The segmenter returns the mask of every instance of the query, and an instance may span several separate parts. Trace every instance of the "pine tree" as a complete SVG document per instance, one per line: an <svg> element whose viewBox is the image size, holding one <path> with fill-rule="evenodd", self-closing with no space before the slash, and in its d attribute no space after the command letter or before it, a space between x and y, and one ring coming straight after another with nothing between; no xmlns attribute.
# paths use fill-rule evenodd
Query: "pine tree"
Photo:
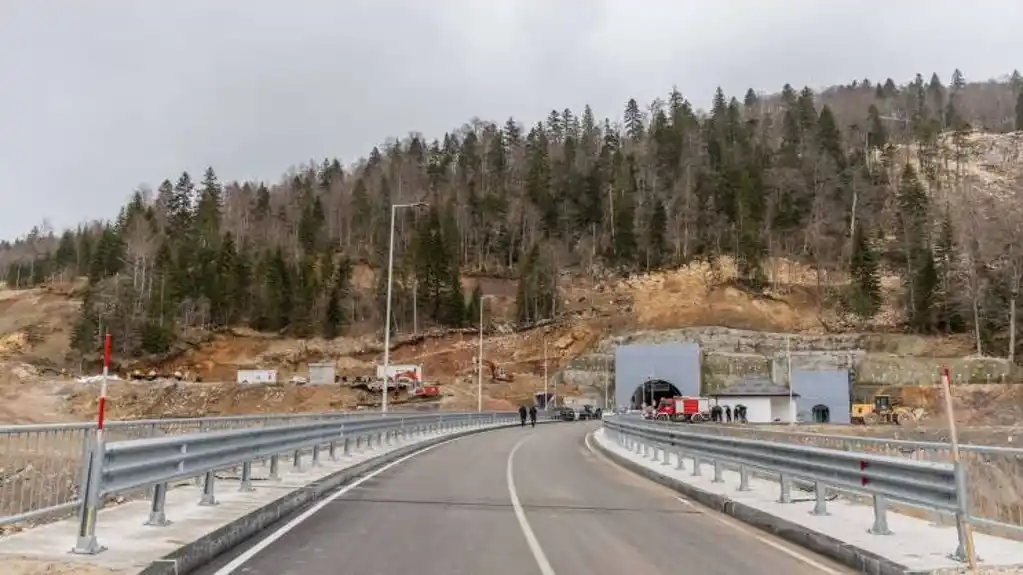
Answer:
<svg viewBox="0 0 1023 575"><path fill-rule="evenodd" d="M832 111L829 106L825 105L822 109L817 122L817 143L820 149L828 155L834 161L837 171L841 172L846 167L846 160L843 149L841 134L838 128Z"/></svg>
<svg viewBox="0 0 1023 575"><path fill-rule="evenodd" d="M629 266L635 262L637 243L635 235L635 199L639 192L636 172L635 159L630 155L625 162L619 178L621 193L617 194L616 204L614 208L614 230L613 253L612 259L618 266L625 267Z"/></svg>
<svg viewBox="0 0 1023 575"><path fill-rule="evenodd" d="M531 323L552 317L557 290L545 261L541 256L539 245L534 244L530 249L526 257L520 266L518 282L518 288L515 301L517 318L520 323Z"/></svg>
<svg viewBox="0 0 1023 575"><path fill-rule="evenodd" d="M912 313L909 318L910 324L915 331L927 333L933 331L936 324L936 298L939 287L939 280L937 268L935 264L933 252L928 246L920 250L913 280L915 291Z"/></svg>
<svg viewBox="0 0 1023 575"><path fill-rule="evenodd" d="M888 140L888 135L880 117L880 113L876 105L871 104L868 110L868 120L869 124L868 141L868 145L874 149L882 150L887 146Z"/></svg>
<svg viewBox="0 0 1023 575"><path fill-rule="evenodd" d="M1015 129L1018 131L1023 131L1023 90L1021 90L1018 95L1015 107L1015 113L1016 117L1015 122Z"/></svg>
<svg viewBox="0 0 1023 575"><path fill-rule="evenodd" d="M955 309L956 300L952 288L955 261L956 257L953 224L951 210L947 204L944 213L934 245L933 256L936 272L936 299L938 303L938 316L936 320L937 324L947 329L958 329L962 327L960 318Z"/></svg>
<svg viewBox="0 0 1023 575"><path fill-rule="evenodd" d="M937 286L937 274L934 263L934 257L930 247L929 220L929 199L911 164L907 164L903 171L901 184L896 198L899 210L900 227L899 234L905 258L905 272L904 279L907 283L908 292L906 316L908 324L915 330L926 331L932 328L934 319L932 313L935 290Z"/></svg>
<svg viewBox="0 0 1023 575"><path fill-rule="evenodd" d="M647 265L649 269L659 269L666 261L666 243L665 239L667 222L667 215L663 203L659 201L655 201L651 214L647 234Z"/></svg>
<svg viewBox="0 0 1023 575"><path fill-rule="evenodd" d="M167 210L168 216L168 234L178 242L186 242L191 236L193 225L194 185L188 173L184 171L169 194Z"/></svg>
<svg viewBox="0 0 1023 575"><path fill-rule="evenodd" d="M466 323L466 301L462 290L460 276L457 269L452 269L449 273L444 296L445 300L444 308L440 320L448 326L457 327L463 327Z"/></svg>
<svg viewBox="0 0 1023 575"><path fill-rule="evenodd" d="M351 263L343 257L338 263L331 279L327 302L321 328L322 335L326 339L334 339L340 335L346 320L344 309L344 300L348 297L351 279Z"/></svg>
<svg viewBox="0 0 1023 575"><path fill-rule="evenodd" d="M470 299L467 305L465 317L467 318L468 322L473 324L479 320L482 307L482 300L483 296L481 284L477 282L473 289Z"/></svg>
<svg viewBox="0 0 1023 575"><path fill-rule="evenodd" d="M64 269L76 263L77 255L77 250L74 236L70 230L65 230L60 239L57 249L54 254L54 263L60 269Z"/></svg>
<svg viewBox="0 0 1023 575"><path fill-rule="evenodd" d="M642 140L645 130L643 114L639 107L638 103L635 99L631 99L627 102L624 116L626 133L631 140L637 142Z"/></svg>
<svg viewBox="0 0 1023 575"><path fill-rule="evenodd" d="M965 77L961 71L957 67L953 73L951 80L950 85L954 90L960 90L966 86L966 82Z"/></svg>
<svg viewBox="0 0 1023 575"><path fill-rule="evenodd" d="M219 245L220 235L220 221L222 206L222 188L212 167L208 167L205 172L198 199L195 209L195 224L199 246L203 248L214 248Z"/></svg>
<svg viewBox="0 0 1023 575"><path fill-rule="evenodd" d="M869 319L877 313L881 303L881 290L879 270L879 261L868 234L861 225L854 229L853 250L850 268L850 274L852 278L852 291L849 303L853 312L864 319Z"/></svg>

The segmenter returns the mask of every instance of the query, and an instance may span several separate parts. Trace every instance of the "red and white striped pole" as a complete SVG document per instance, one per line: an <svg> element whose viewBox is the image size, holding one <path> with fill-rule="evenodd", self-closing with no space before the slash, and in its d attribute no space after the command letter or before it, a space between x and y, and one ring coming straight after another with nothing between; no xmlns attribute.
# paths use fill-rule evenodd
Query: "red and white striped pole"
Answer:
<svg viewBox="0 0 1023 575"><path fill-rule="evenodd" d="M109 371L109 366L111 358L111 335L106 332L104 340L104 360L100 394L98 402L97 427L97 439L102 443L104 428L105 410L107 387Z"/></svg>
<svg viewBox="0 0 1023 575"><path fill-rule="evenodd" d="M104 446L104 426L107 385L111 352L111 335L106 332L104 340L104 364L97 414L97 430L95 438L95 443L91 448L87 471L85 475L86 481L82 494L83 500L80 515L80 522L77 542L72 552L82 554L94 555L105 549L97 542L95 533L96 523L96 516L99 505L99 493L100 469L102 462Z"/></svg>

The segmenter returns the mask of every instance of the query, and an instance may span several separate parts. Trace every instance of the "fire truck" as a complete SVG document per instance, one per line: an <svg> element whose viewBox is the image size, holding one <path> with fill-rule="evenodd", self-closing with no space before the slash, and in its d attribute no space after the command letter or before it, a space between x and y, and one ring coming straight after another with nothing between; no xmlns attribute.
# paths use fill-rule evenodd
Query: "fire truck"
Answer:
<svg viewBox="0 0 1023 575"><path fill-rule="evenodd" d="M668 421L692 423L699 423L710 420L710 398L679 396L670 398L662 398L657 407L649 416L650 418L663 421Z"/></svg>

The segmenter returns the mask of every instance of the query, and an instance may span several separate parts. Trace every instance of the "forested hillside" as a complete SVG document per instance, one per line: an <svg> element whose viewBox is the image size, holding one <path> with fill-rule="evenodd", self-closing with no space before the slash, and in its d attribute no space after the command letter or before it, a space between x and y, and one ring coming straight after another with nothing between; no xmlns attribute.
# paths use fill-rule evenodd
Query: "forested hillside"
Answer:
<svg viewBox="0 0 1023 575"><path fill-rule="evenodd" d="M394 323L410 323L414 290L419 322L459 327L477 317L481 294L464 295L460 278L466 274L518 278L517 321L529 322L558 313L558 285L564 273L642 272L725 255L735 258L744 289L759 290L770 281L763 264L771 257L785 257L812 265L819 273L852 280L833 302L869 319L881 304L880 276L885 270L902 278L905 328L916 332L961 331L974 333L979 350L1005 332L1023 274L1023 195L1018 174L1008 173L1009 183L993 194L964 167L975 160L978 131L1003 134L1023 129L1023 78L1015 71L1007 81L968 83L957 69L946 86L937 75L901 86L864 80L816 93L787 86L770 97L750 90L739 99L717 91L710 111L696 111L678 89L647 105L630 99L621 121L596 118L590 108L553 110L545 120L524 124L512 118L496 123L476 119L436 140L415 134L380 145L352 167L330 158L295 171L275 185L260 182L220 183L212 167L198 178L186 173L136 193L115 220L58 233L37 227L28 237L0 245L0 268L10 288L28 288L58 277L88 276L89 284L71 345L84 354L98 349L100 331L110 330L123 357L165 352L184 334L241 324L300 337L334 337L356 324L380 324L386 275L378 272L372 294L351 288L356 264L386 268L391 204L426 201L427 206L396 211Z"/></svg>

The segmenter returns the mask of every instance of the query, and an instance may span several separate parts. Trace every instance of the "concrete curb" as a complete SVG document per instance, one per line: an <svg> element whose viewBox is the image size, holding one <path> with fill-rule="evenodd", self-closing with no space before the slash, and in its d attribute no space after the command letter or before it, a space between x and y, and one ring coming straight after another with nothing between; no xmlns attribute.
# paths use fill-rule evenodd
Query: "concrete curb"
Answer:
<svg viewBox="0 0 1023 575"><path fill-rule="evenodd" d="M702 505L829 558L868 575L929 575L932 571L910 570L904 566L874 553L849 544L809 528L769 514L727 497L706 491L664 475L623 457L607 448L598 441L593 441L594 446L604 455L617 464L635 473L671 489Z"/></svg>
<svg viewBox="0 0 1023 575"><path fill-rule="evenodd" d="M138 575L186 575L205 565L281 519L301 510L341 486L405 456L431 446L453 439L500 429L519 427L518 422L483 429L472 428L401 447L327 476L289 493L201 537L154 561L141 571ZM538 424L551 423L556 421L537 421Z"/></svg>

